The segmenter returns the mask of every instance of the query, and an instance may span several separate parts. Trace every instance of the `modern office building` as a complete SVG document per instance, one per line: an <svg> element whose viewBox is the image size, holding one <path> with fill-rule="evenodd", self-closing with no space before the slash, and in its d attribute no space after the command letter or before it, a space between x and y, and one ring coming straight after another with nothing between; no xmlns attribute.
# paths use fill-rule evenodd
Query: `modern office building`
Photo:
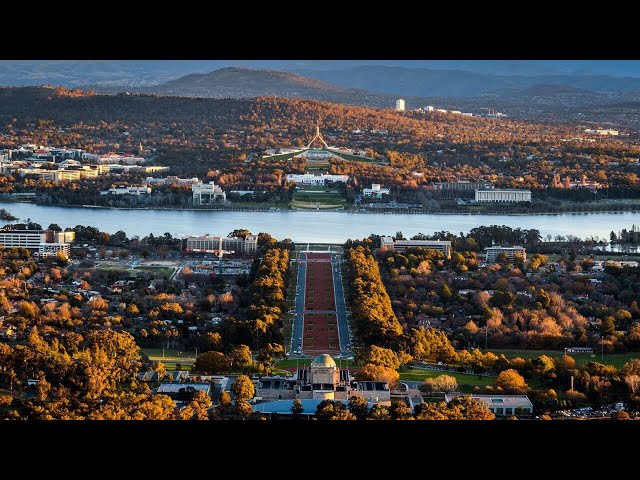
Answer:
<svg viewBox="0 0 640 480"><path fill-rule="evenodd" d="M220 198L224 201L226 201L226 193L212 181L208 183L195 183L191 185L193 202L194 205L203 205L215 203L218 198Z"/></svg>
<svg viewBox="0 0 640 480"><path fill-rule="evenodd" d="M405 100L403 99L398 99L397 101L396 99L395 109L398 111L405 111Z"/></svg>
<svg viewBox="0 0 640 480"><path fill-rule="evenodd" d="M475 201L485 203L502 203L525 202L531 202L531 190L511 189L489 189L483 190L479 189L475 191Z"/></svg>
<svg viewBox="0 0 640 480"><path fill-rule="evenodd" d="M434 184L435 190L455 190L453 191L484 190L488 189L492 186L489 182L483 181L447 181L445 182L438 182Z"/></svg>
<svg viewBox="0 0 640 480"><path fill-rule="evenodd" d="M68 258L70 255L70 243L75 240L75 232L55 232L51 230L11 230L6 228L0 230L0 244L6 248L25 248L33 251L40 256L49 256L57 254L58 251L63 251Z"/></svg>
<svg viewBox="0 0 640 480"><path fill-rule="evenodd" d="M409 248L413 248L417 247L442 251L447 259L451 259L451 241L427 240L394 240L393 237L387 236L383 236L381 239L381 247L385 247L393 251L404 252Z"/></svg>
<svg viewBox="0 0 640 480"><path fill-rule="evenodd" d="M245 238L235 238L204 235L206 236L193 236L187 238L186 251L196 253L213 253L221 250L232 251L237 254L250 255L255 255L257 248L257 235L250 235Z"/></svg>
<svg viewBox="0 0 640 480"><path fill-rule="evenodd" d="M363 197L369 197L382 198L383 195L390 195L390 188L382 188L380 184L372 184L371 188L363 188Z"/></svg>
<svg viewBox="0 0 640 480"><path fill-rule="evenodd" d="M516 255L520 254L526 262L526 250L524 247L520 246L502 247L504 246L493 246L485 248L486 262L489 263L496 263L499 255L503 253L512 261Z"/></svg>

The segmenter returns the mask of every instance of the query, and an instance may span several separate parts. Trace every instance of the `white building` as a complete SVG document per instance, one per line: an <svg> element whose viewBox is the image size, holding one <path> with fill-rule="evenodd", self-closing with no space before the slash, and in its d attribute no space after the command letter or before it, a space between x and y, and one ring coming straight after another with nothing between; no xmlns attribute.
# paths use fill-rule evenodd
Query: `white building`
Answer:
<svg viewBox="0 0 640 480"><path fill-rule="evenodd" d="M113 194L116 195L126 195L124 194L134 195L138 196L151 194L152 188L149 186L128 186L118 185L120 186L113 187L106 191L100 191L101 195Z"/></svg>
<svg viewBox="0 0 640 480"><path fill-rule="evenodd" d="M381 247L385 247L393 251L404 252L409 248L413 248L417 247L442 251L447 259L451 259L451 241L427 240L394 240L394 238L389 236L383 236L381 239Z"/></svg>
<svg viewBox="0 0 640 480"><path fill-rule="evenodd" d="M180 185L191 185L197 183L202 183L197 177L183 179L176 176L167 176L169 177L162 178L146 177L144 183L148 185L171 185L175 184Z"/></svg>
<svg viewBox="0 0 640 480"><path fill-rule="evenodd" d="M238 254L243 254L252 255L256 253L257 247L257 235L250 235L245 238L235 238L205 235L203 236L193 236L187 238L186 251L196 253L212 253L215 251L223 250L232 251Z"/></svg>
<svg viewBox="0 0 640 480"><path fill-rule="evenodd" d="M384 195L390 195L390 188L381 188L381 184L372 184L371 188L363 188L363 196L368 197L373 197L380 198Z"/></svg>
<svg viewBox="0 0 640 480"><path fill-rule="evenodd" d="M529 415L533 413L533 405L526 395L483 395L471 394L472 399L486 404L491 412L498 416ZM462 395L461 393L445 394L445 402L448 403L456 397Z"/></svg>
<svg viewBox="0 0 640 480"><path fill-rule="evenodd" d="M348 175L343 175L323 174L319 175L311 174L287 174L287 181L292 182L311 185L320 186L324 185L326 181L340 182L345 183L348 181Z"/></svg>
<svg viewBox="0 0 640 480"><path fill-rule="evenodd" d="M523 202L531 202L531 191L518 189L497 189L481 190L479 189L475 191L475 202L492 203Z"/></svg>
<svg viewBox="0 0 640 480"><path fill-rule="evenodd" d="M0 231L0 244L6 248L20 247L35 250L39 249L40 244L46 242L46 235L44 231L38 230L9 230L5 231Z"/></svg>
<svg viewBox="0 0 640 480"><path fill-rule="evenodd" d="M64 251L68 258L70 255L70 247L69 243L75 241L75 232L56 232L49 230L0 230L0 245L6 248L25 248L37 251L38 255L43 256L54 255L59 251Z"/></svg>
<svg viewBox="0 0 640 480"><path fill-rule="evenodd" d="M526 262L526 250L524 247L520 246L505 247L501 246L493 246L485 248L486 260L487 263L496 263L498 257L502 252L512 261L517 254L521 255Z"/></svg>
<svg viewBox="0 0 640 480"><path fill-rule="evenodd" d="M70 257L70 243L40 243L38 250L38 256L42 257L55 256L60 251L64 252L64 253L67 258Z"/></svg>
<svg viewBox="0 0 640 480"><path fill-rule="evenodd" d="M222 198L223 201L226 201L226 193L212 181L208 183L203 183L201 182L192 184L192 196L194 205L202 205L211 204L215 202L217 198Z"/></svg>
<svg viewBox="0 0 640 480"><path fill-rule="evenodd" d="M397 101L396 99L395 109L398 111L405 111L405 100L403 99L398 99Z"/></svg>
<svg viewBox="0 0 640 480"><path fill-rule="evenodd" d="M430 106L426 106L425 110L428 112L432 112L434 111L434 107L429 105Z"/></svg>

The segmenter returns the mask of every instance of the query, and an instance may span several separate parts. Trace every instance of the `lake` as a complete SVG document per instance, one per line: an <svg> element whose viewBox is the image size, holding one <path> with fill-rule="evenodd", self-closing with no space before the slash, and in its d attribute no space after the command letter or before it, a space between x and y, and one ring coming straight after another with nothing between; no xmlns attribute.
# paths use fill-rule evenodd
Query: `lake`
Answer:
<svg viewBox="0 0 640 480"><path fill-rule="evenodd" d="M163 235L166 231L175 236L198 235L225 235L237 228L245 228L254 233L267 232L279 239L290 238L297 242L344 243L348 238L361 239L372 233L391 236L400 230L408 238L418 233L430 234L435 231L446 230L456 234L460 232L468 233L472 228L484 225L506 225L513 228L538 229L542 235L573 235L584 239L592 236L608 240L611 230L617 232L623 228L630 229L633 224L640 225L640 213L569 214L551 215L409 215L306 211L261 212L117 209L41 206L29 203L0 202L0 208L4 208L23 221L29 220L41 224L44 228L55 222L63 228L90 225L109 233L121 230L129 236Z"/></svg>

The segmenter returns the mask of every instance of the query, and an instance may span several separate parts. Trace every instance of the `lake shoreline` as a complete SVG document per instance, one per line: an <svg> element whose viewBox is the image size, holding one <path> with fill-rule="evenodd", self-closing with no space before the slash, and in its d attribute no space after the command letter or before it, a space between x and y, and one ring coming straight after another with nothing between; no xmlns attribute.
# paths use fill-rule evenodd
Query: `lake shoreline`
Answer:
<svg viewBox="0 0 640 480"><path fill-rule="evenodd" d="M328 209L324 210L306 209L293 209L273 207L265 208L250 207L244 208L188 208L166 207L120 207L74 204L57 205L39 204L34 202L14 201L2 199L3 203L30 204L40 207L63 208L76 208L110 210L135 211L139 210L158 211L212 212L236 212L295 213L337 213L367 215L424 215L455 216L459 215L480 217L485 216L549 216L572 215L599 215L633 213L640 213L640 207L625 209L594 211L574 211L552 212L527 212L509 213L497 211L492 212L438 211L427 211L411 209L403 210L384 210L378 211L350 209Z"/></svg>

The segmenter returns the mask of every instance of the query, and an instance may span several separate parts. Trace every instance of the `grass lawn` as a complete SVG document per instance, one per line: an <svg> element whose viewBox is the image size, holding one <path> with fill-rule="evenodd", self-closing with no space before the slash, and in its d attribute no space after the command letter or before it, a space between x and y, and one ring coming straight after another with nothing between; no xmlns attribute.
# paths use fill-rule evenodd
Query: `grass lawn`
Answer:
<svg viewBox="0 0 640 480"><path fill-rule="evenodd" d="M174 269L170 267L158 266L149 266L143 265L132 269L123 265L101 263L96 266L96 269L103 270L120 271L124 272L128 275L134 276L143 273L147 273L152 275L156 278L163 278L168 279L174 273Z"/></svg>
<svg viewBox="0 0 640 480"><path fill-rule="evenodd" d="M595 348L593 357L589 354L566 354L571 356L575 359L577 364L585 364L589 362L599 362L608 365L612 365L618 368L622 367L627 361L633 358L640 358L640 352L634 352L610 354L604 354L604 360L601 359L601 354ZM503 354L509 359L519 357L526 359L531 359L539 357L541 355L546 355L552 357L558 357L564 355L564 351L550 350L498 350L492 349L491 351L497 355Z"/></svg>
<svg viewBox="0 0 640 480"><path fill-rule="evenodd" d="M151 361L160 361L164 363L171 362L175 363L177 362L182 364L195 362L195 351L182 351L164 348L164 361L163 358L163 348L142 348L141 350L148 355Z"/></svg>
<svg viewBox="0 0 640 480"><path fill-rule="evenodd" d="M168 279L174 273L174 269L170 267L156 266L139 266L134 269L134 271L143 271L152 274L158 278L164 278Z"/></svg>
<svg viewBox="0 0 640 480"><path fill-rule="evenodd" d="M400 380L404 380L423 381L428 378L434 378L444 374L452 376L457 379L459 385L478 386L483 387L487 385L493 385L495 381L495 377L489 377L472 375L455 372L447 372L424 369L411 369L411 372L400 372ZM462 387L460 391L466 391Z"/></svg>

